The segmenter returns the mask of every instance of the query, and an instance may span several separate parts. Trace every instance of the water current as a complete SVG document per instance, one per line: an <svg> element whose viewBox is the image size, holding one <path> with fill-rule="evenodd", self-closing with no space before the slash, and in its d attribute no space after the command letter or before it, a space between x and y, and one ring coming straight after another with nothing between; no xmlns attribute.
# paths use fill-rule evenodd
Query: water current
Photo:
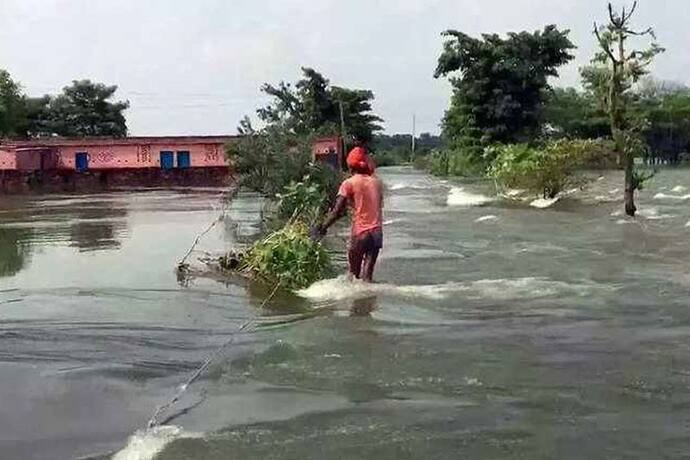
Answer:
<svg viewBox="0 0 690 460"><path fill-rule="evenodd" d="M690 288L690 176L685 170L663 170L639 196L640 215L634 222L620 215L621 176L606 172L583 191L573 190L555 204L520 201L518 191L499 198L491 184L448 182L402 167L379 172L387 186L384 248L375 286L348 283L343 277L320 282L294 296L279 295L260 308L267 292L241 281L199 276L179 281L173 269L198 234L224 211L223 192L217 189L136 190L84 195L41 195L0 197L0 459L306 459L480 459L681 458L690 451L690 302L687 295ZM257 235L261 204L257 196L242 194L230 203L226 216L202 240L190 260L216 255ZM234 333L234 340L150 430L145 427L156 408L169 400L187 378ZM348 231L343 225L331 239L339 245ZM239 334L239 327L254 318L254 327Z"/></svg>

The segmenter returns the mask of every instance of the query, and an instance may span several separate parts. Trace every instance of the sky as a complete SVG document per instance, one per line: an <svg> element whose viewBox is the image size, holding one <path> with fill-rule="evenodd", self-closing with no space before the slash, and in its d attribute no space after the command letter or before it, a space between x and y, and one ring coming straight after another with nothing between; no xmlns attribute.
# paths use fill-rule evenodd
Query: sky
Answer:
<svg viewBox="0 0 690 460"><path fill-rule="evenodd" d="M30 96L57 92L73 80L86 78L118 86L117 98L128 100L131 106L126 115L131 135L233 134L241 118L267 102L258 89L264 82L297 81L302 66L314 67L336 85L375 91L374 111L385 120L386 133L411 132L413 113L417 122L417 132L439 132L439 124L450 98L450 86L446 80L432 78L443 41L439 33L452 28L473 35L488 32L535 30L552 23L571 30L571 39L578 47L575 61L562 69L556 85L579 85L578 68L587 63L594 49L592 21L606 19L606 1L596 0L168 0L0 0L0 68L6 68ZM668 51L656 61L653 70L656 77L690 84L690 27L690 0L640 0L636 22L641 26L655 26L659 41Z"/></svg>

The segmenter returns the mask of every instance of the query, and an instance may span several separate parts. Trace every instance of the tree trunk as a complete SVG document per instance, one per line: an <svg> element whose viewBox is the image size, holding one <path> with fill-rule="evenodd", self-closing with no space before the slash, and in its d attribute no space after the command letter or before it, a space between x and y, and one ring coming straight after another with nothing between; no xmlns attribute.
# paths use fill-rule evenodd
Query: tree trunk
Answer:
<svg viewBox="0 0 690 460"><path fill-rule="evenodd" d="M626 153L624 158L625 160L625 182L624 195L625 211L628 216L634 217L637 210L634 201L635 186L633 182L634 159L630 153Z"/></svg>
<svg viewBox="0 0 690 460"><path fill-rule="evenodd" d="M625 39L623 31L623 23L618 29L617 39L619 58L613 60L610 91L610 105L611 129L618 158L622 159L623 167L625 172L624 199L625 211L628 216L635 217L636 209L634 202L634 196L635 188L633 170L634 172L634 159L632 153L626 144L627 142L624 131L624 118L623 81L626 62L626 58L624 46Z"/></svg>

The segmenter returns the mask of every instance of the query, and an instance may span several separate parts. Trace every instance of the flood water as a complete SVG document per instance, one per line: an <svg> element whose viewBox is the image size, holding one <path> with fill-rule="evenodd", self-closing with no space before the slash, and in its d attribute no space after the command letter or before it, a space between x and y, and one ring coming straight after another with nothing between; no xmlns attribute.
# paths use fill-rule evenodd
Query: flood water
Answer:
<svg viewBox="0 0 690 460"><path fill-rule="evenodd" d="M262 306L267 290L204 277L179 282L173 269L199 233L226 211L225 217L203 237L191 259L196 267L203 255L217 255L256 234L261 205L256 196L240 195L226 210L221 189L117 192L104 194L1 197L0 207L0 459L113 458L117 460L150 459L480 459L681 458L690 452L690 274L689 261L690 175L684 170L662 171L639 197L640 215L634 222L619 216L621 177L611 173L546 210L499 198L488 184L449 183L409 169L383 169L380 174L387 186L385 244L375 286L367 287L339 279L322 281L294 298L279 295ZM164 426L146 430L148 420L219 347L231 341L160 419ZM347 231L343 226L332 238L338 245Z"/></svg>

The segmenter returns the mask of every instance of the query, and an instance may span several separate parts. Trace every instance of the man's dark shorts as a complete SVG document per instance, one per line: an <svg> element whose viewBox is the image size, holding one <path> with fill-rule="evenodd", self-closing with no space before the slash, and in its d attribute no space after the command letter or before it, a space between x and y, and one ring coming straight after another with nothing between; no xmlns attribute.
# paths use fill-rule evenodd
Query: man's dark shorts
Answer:
<svg viewBox="0 0 690 460"><path fill-rule="evenodd" d="M371 253L376 250L380 250L383 246L383 236L382 229L378 228L364 232L352 238L351 245L352 249L355 249L364 253Z"/></svg>

